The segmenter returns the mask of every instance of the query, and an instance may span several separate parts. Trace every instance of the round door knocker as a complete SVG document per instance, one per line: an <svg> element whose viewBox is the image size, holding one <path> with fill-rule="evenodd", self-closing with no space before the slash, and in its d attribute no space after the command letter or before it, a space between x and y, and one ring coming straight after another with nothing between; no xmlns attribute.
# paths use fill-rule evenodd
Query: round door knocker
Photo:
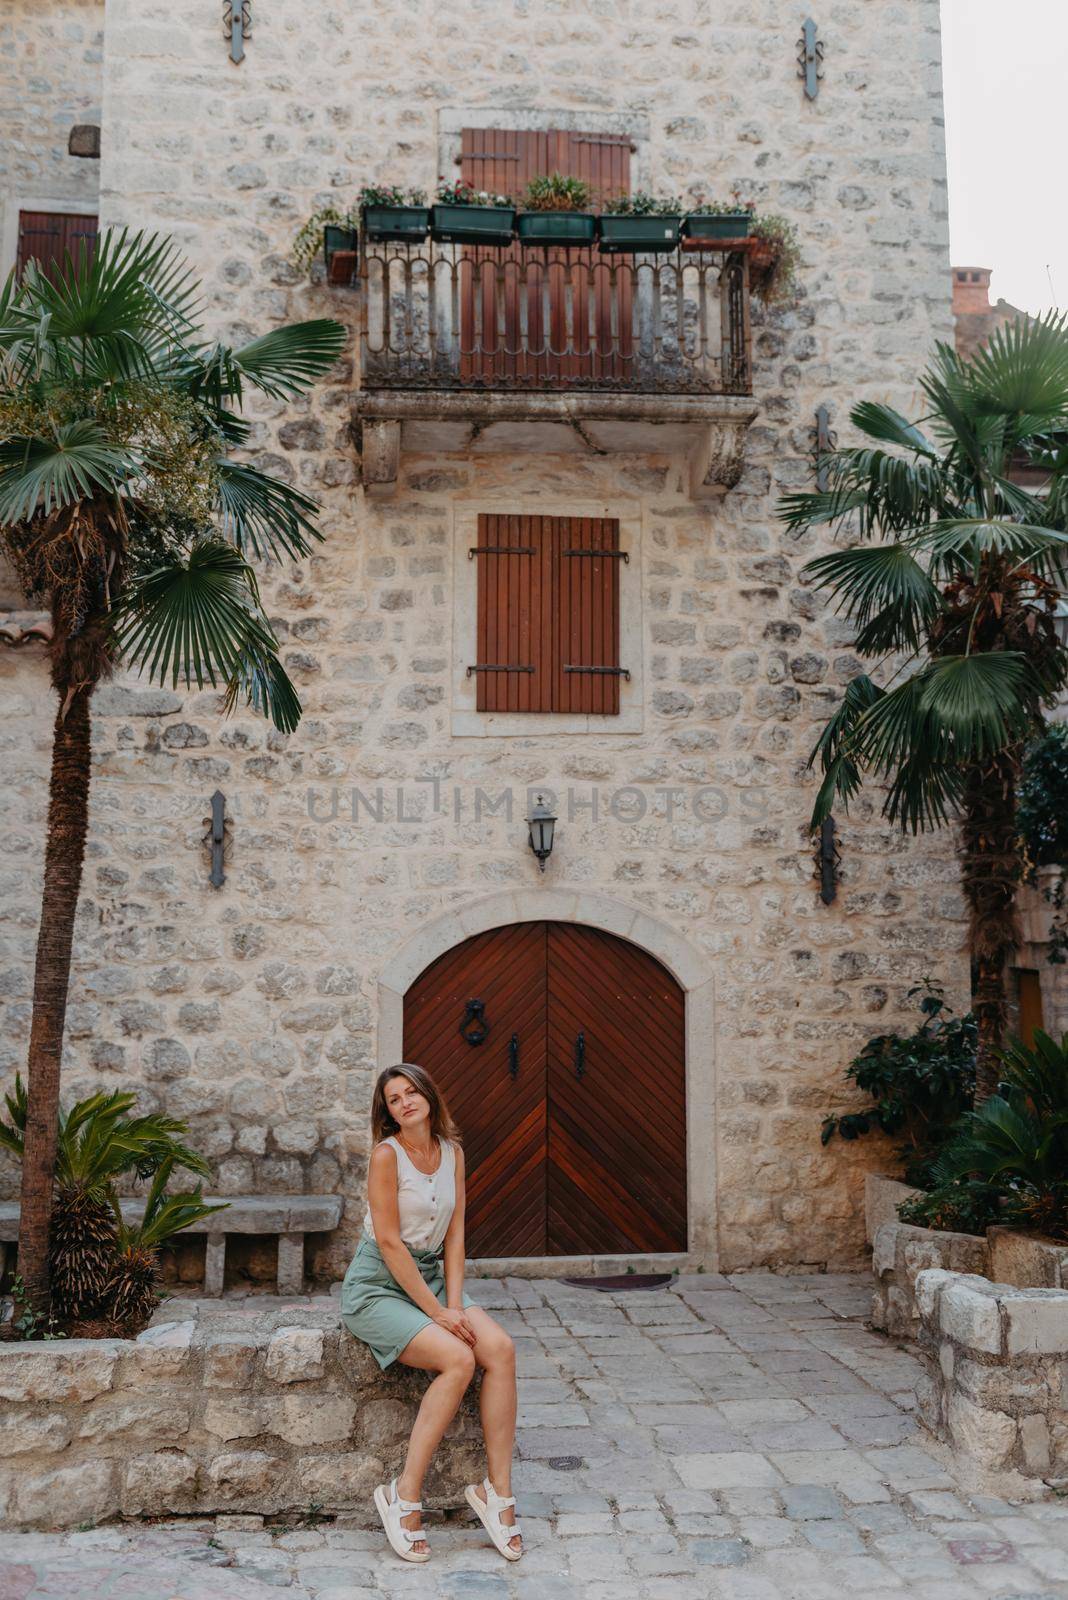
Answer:
<svg viewBox="0 0 1068 1600"><path fill-rule="evenodd" d="M471 1045L480 1045L489 1034L489 1025L485 1018L485 1003L480 999L471 999L467 1001L464 1015L459 1028L460 1035Z"/></svg>

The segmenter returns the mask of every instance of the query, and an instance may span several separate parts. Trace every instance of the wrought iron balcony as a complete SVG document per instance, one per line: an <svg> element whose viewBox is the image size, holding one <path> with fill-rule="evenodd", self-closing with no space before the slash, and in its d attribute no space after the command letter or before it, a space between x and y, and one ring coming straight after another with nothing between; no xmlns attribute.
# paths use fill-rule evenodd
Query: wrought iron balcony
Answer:
<svg viewBox="0 0 1068 1600"><path fill-rule="evenodd" d="M604 256L584 249L364 243L361 261L360 387L355 401L364 488L371 496L386 497L396 490L401 454L510 452L684 454L689 458L691 491L697 498L725 493L742 475L745 433L752 420L748 258L744 242L662 255Z"/></svg>
<svg viewBox="0 0 1068 1600"><path fill-rule="evenodd" d="M665 255L607 256L591 251L516 246L478 249L429 241L417 245L369 244L363 254L362 382L365 388L584 390L642 393L749 394L751 385L747 261L744 248L718 252L681 249Z"/></svg>

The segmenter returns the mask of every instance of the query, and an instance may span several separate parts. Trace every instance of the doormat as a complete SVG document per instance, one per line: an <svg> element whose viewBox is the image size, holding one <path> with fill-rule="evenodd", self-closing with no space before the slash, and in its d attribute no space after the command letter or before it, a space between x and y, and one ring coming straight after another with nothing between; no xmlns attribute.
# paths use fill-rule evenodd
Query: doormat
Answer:
<svg viewBox="0 0 1068 1600"><path fill-rule="evenodd" d="M671 1282L672 1274L629 1274L605 1277L589 1277L585 1278L573 1277L563 1278L563 1282L571 1286L600 1291L611 1292L634 1289L649 1290L662 1288Z"/></svg>

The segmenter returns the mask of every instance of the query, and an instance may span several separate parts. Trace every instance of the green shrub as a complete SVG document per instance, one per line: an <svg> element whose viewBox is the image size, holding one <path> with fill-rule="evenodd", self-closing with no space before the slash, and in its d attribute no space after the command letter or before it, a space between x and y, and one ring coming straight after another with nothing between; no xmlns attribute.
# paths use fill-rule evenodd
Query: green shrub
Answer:
<svg viewBox="0 0 1068 1600"><path fill-rule="evenodd" d="M1026 752L1019 794L1017 814L1025 879L1034 883L1038 867L1057 864L1062 868L1054 882L1043 889L1045 897L1053 907L1050 943L1047 958L1051 964L1064 964L1068 959L1068 781L1068 724L1060 723L1051 726Z"/></svg>
<svg viewBox="0 0 1068 1600"><path fill-rule="evenodd" d="M962 1112L973 1103L975 1076L976 1025L971 1013L959 1018L950 1014L941 989L928 981L908 991L910 1000L918 997L922 1020L911 1035L888 1034L871 1037L846 1070L845 1076L875 1102L870 1110L827 1115L820 1138L825 1146L835 1135L852 1141L876 1129L886 1134L904 1136L899 1149L905 1181L924 1187L930 1180L932 1164Z"/></svg>
<svg viewBox="0 0 1068 1600"><path fill-rule="evenodd" d="M901 1219L939 1228L959 1228L959 1217L970 1217L972 1225L963 1231L978 1231L996 1220L1068 1240L1068 1034L1059 1044L1039 1030L1032 1048L1014 1041L1002 1054L998 1092L963 1117L932 1168L932 1192L899 1208Z"/></svg>

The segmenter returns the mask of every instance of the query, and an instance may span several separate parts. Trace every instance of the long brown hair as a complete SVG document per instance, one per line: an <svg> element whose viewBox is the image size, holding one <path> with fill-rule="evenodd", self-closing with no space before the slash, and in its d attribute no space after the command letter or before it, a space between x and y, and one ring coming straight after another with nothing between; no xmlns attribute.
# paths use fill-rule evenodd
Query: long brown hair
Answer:
<svg viewBox="0 0 1068 1600"><path fill-rule="evenodd" d="M387 1108L385 1090L387 1082L397 1076L404 1076L429 1103L431 1135L461 1144L462 1137L440 1092L424 1068L410 1063L400 1063L382 1070L376 1082L372 1100L371 1117L373 1141L375 1145L390 1136L399 1133L399 1125Z"/></svg>

